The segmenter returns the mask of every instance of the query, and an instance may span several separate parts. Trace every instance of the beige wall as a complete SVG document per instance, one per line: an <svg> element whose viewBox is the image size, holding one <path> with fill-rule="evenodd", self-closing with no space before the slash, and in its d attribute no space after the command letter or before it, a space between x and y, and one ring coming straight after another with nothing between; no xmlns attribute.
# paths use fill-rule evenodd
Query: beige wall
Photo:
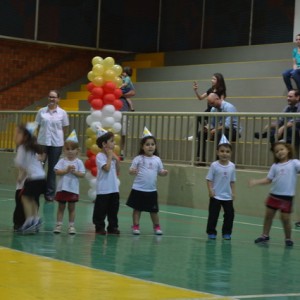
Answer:
<svg viewBox="0 0 300 300"><path fill-rule="evenodd" d="M205 178L208 168L177 165L165 165L165 168L169 170L169 176L165 177L159 177L158 181L159 203L166 204L190 207L202 209L207 209L208 203L208 197ZM236 213L252 216L263 216L264 212L264 200L268 194L269 186L260 186L250 189L247 187L247 183L250 178L260 178L266 176L266 172L262 172L246 170L237 170L237 196L235 204ZM15 169L13 163L14 153L0 153L0 161L1 167L0 184L12 184L15 179ZM128 175L129 163L123 162L121 165L121 175L120 177L121 183L120 189L121 197L124 201L127 198L131 188L133 177ZM293 219L297 220L297 214L300 219L300 185L298 185L297 195L295 198L295 211ZM84 178L81 182L81 194L86 195L88 187L87 181Z"/></svg>

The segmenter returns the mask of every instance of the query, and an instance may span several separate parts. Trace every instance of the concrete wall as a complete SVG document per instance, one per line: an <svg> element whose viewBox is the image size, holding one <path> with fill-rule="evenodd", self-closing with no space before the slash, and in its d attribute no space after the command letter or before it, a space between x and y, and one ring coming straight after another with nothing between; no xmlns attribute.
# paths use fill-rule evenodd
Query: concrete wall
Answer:
<svg viewBox="0 0 300 300"><path fill-rule="evenodd" d="M208 168L206 167L197 167L177 165L165 165L165 168L169 170L169 176L165 177L159 177L158 183L159 199L159 203L164 204L175 205L203 209L207 209L208 205L208 197L205 178ZM236 213L252 216L257 216L262 217L264 214L264 201L268 193L269 186L261 186L250 189L247 187L247 183L250 178L260 178L266 176L266 172L253 171L247 170L237 170L237 198L235 204ZM2 167L0 177L0 184L13 184L15 180L15 169L13 164L14 153L0 153L0 163ZM129 162L122 162L121 167L121 174L120 178L121 182L120 193L123 201L127 198L131 189L133 178L128 175ZM300 193L300 185L298 185L297 194L295 198L295 207L296 213L292 216L296 220L298 215L300 219L300 201L298 201ZM84 178L81 182L81 199L87 199L88 183Z"/></svg>

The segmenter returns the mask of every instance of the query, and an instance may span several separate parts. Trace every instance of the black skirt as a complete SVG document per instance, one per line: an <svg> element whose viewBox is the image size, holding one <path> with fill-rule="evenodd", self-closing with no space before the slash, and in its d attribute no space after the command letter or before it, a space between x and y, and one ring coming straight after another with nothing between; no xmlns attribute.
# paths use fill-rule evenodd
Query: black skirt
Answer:
<svg viewBox="0 0 300 300"><path fill-rule="evenodd" d="M159 211L158 200L158 195L157 191L149 192L140 191L132 189L126 204L130 207L134 209L139 211L152 212L156 213Z"/></svg>

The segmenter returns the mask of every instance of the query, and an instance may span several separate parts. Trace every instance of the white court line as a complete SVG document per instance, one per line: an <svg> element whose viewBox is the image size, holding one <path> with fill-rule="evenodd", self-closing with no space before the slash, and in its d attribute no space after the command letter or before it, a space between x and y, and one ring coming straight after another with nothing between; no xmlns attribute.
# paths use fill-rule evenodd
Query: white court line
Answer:
<svg viewBox="0 0 300 300"><path fill-rule="evenodd" d="M285 294L271 294L253 295L245 295L233 296L229 296L231 297L239 299L247 299L264 298L282 297L296 297L300 296L300 293L289 293Z"/></svg>

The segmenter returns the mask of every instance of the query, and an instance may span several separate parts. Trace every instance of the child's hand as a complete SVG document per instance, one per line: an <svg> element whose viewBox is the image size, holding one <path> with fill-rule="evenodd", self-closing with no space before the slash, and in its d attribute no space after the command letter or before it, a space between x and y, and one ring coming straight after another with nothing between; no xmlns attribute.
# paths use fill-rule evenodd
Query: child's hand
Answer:
<svg viewBox="0 0 300 300"><path fill-rule="evenodd" d="M72 173L73 168L76 168L72 165L70 165L66 168L65 172L66 170L66 173Z"/></svg>
<svg viewBox="0 0 300 300"><path fill-rule="evenodd" d="M138 169L136 168L130 168L129 173L132 175L137 175L138 173Z"/></svg>
<svg viewBox="0 0 300 300"><path fill-rule="evenodd" d="M212 198L216 195L215 194L214 190L210 189L209 192L209 197Z"/></svg>
<svg viewBox="0 0 300 300"><path fill-rule="evenodd" d="M193 89L196 91L198 88L198 84L195 80L193 83Z"/></svg>
<svg viewBox="0 0 300 300"><path fill-rule="evenodd" d="M250 179L248 182L248 187L250 187L250 188L256 185L256 180L254 179Z"/></svg>
<svg viewBox="0 0 300 300"><path fill-rule="evenodd" d="M113 158L113 154L114 154L113 150L109 148L105 148L105 151L108 157L112 159Z"/></svg>
<svg viewBox="0 0 300 300"><path fill-rule="evenodd" d="M112 158L116 160L117 161L119 161L120 160L118 155L117 154L113 152Z"/></svg>
<svg viewBox="0 0 300 300"><path fill-rule="evenodd" d="M69 167L70 171L68 172L73 173L77 170L76 169L74 165L70 165Z"/></svg>
<svg viewBox="0 0 300 300"><path fill-rule="evenodd" d="M168 175L168 171L164 169L160 171L159 174L161 176L167 176Z"/></svg>

